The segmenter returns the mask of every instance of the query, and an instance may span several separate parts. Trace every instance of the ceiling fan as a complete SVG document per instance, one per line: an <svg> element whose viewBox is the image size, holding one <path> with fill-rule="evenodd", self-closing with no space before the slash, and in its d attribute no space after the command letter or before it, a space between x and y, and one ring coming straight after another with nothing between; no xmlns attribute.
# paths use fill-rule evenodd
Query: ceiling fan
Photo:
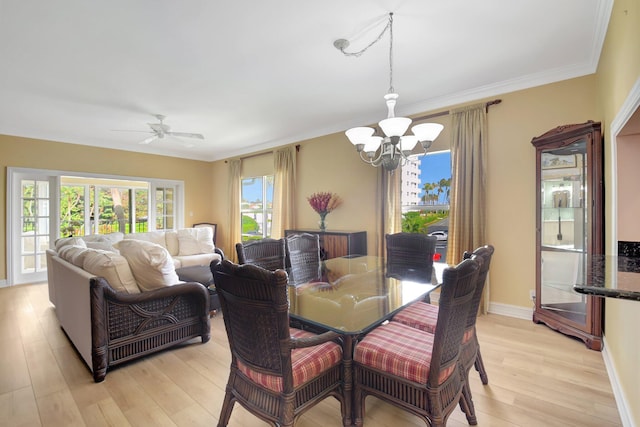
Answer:
<svg viewBox="0 0 640 427"><path fill-rule="evenodd" d="M172 136L176 137L187 138L204 139L204 135L197 133L174 132L169 125L164 124L164 120L166 116L158 114L153 116L158 119L158 123L148 123L148 124L152 131L134 131L139 132L152 133L152 135L139 142L139 144L148 144L158 139L162 139L166 136Z"/></svg>

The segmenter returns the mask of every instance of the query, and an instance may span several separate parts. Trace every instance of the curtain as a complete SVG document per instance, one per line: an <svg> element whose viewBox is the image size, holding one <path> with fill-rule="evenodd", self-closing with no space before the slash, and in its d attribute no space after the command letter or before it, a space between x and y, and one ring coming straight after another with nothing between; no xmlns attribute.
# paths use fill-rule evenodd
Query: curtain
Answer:
<svg viewBox="0 0 640 427"><path fill-rule="evenodd" d="M378 221L377 252L379 256L385 256L386 252L385 247L385 234L392 234L402 231L401 192L401 180L402 172L400 168L392 172L388 172L381 166L378 173L378 189L377 193L378 197Z"/></svg>
<svg viewBox="0 0 640 427"><path fill-rule="evenodd" d="M272 218L271 233L272 238L278 239L284 236L284 230L294 228L294 203L295 181L295 158L292 146L284 149L275 151L274 156L274 186Z"/></svg>
<svg viewBox="0 0 640 427"><path fill-rule="evenodd" d="M236 243L241 242L242 238L241 203L241 168L242 164L240 159L230 160L229 175L229 197L230 211L229 209L230 218L229 222L230 226L229 237L225 251L226 257L237 263L238 262L237 255L235 248Z"/></svg>
<svg viewBox="0 0 640 427"><path fill-rule="evenodd" d="M486 182L488 131L486 105L483 103L450 111L452 115L452 135L451 148L452 176L447 260L448 264L456 264L461 261L463 251L472 251L485 244ZM481 305L481 311L486 314L489 297L489 283L487 282Z"/></svg>

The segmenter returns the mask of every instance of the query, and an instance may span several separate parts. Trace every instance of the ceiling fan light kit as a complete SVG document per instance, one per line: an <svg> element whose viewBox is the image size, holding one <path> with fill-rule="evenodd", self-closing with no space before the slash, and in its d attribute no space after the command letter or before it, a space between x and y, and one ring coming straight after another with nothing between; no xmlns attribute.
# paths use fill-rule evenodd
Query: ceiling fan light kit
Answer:
<svg viewBox="0 0 640 427"><path fill-rule="evenodd" d="M393 13L389 13L388 23L375 40L358 52L346 52L345 49L349 47L349 41L345 39L338 39L332 44L346 56L360 56L370 47L381 39L388 30L390 37L389 60L389 91L384 97L388 111L387 118L377 123L385 136L374 136L375 129L368 127L358 127L347 130L345 133L350 142L354 145L362 160L375 167L381 166L386 170L392 172L400 165L404 165L412 154L414 147L420 142L423 152L419 156L424 155L443 129L443 125L436 123L425 123L416 125L411 128L413 135L404 135L413 121L409 118L403 117L396 117L394 111L398 96L393 87Z"/></svg>

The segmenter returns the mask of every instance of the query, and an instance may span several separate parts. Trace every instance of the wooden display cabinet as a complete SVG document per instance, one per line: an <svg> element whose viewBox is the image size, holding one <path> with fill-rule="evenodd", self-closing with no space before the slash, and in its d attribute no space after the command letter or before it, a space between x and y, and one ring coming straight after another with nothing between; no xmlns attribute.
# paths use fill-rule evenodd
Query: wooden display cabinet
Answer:
<svg viewBox="0 0 640 427"><path fill-rule="evenodd" d="M603 147L600 124L590 121L583 124L561 126L531 140L536 149L536 289L533 322L544 324L562 333L583 340L588 348L598 350L602 348L602 298L576 293L572 285L586 281L587 268L591 255L603 254Z"/></svg>

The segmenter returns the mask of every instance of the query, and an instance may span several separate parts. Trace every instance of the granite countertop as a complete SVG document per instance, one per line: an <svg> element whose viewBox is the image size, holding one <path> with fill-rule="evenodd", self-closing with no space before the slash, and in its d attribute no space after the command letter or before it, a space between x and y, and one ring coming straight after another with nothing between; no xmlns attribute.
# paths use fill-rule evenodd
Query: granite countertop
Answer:
<svg viewBox="0 0 640 427"><path fill-rule="evenodd" d="M615 256L595 255L587 259L586 283L574 285L574 290L580 293L598 296L633 300L640 301L640 258L635 257Z"/></svg>

